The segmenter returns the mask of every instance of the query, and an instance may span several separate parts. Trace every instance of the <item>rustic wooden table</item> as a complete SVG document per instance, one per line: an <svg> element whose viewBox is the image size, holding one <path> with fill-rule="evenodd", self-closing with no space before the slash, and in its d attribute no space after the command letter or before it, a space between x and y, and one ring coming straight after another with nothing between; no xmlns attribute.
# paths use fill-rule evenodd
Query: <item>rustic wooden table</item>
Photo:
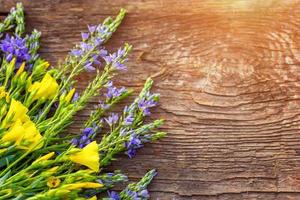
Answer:
<svg viewBox="0 0 300 200"><path fill-rule="evenodd" d="M108 44L108 49L115 49L127 41L135 47L130 59L128 74L119 77L117 82L139 90L147 76L153 76L156 84L154 90L161 93L161 106L154 111L154 116L168 119L163 129L169 133L168 137L157 143L146 145L130 163L124 155L113 164L113 168L122 168L133 181L142 176L148 169L157 168L159 173L150 188L152 199L189 199L222 200L259 199L263 200L284 199L300 199L300 61L300 0L294 0L176 0L117 0L113 1L93 0L29 0L23 2L25 7L28 27L34 27L43 32L41 53L55 65L58 58L62 59L70 48L79 40L80 32L85 30L87 24L96 24L109 15L116 15L121 6L128 10L128 14L124 22ZM1 0L0 5L0 14L4 16L17 1ZM79 79L79 87L84 87L91 74L84 74ZM87 115L87 111L81 113L73 127L78 126Z"/></svg>

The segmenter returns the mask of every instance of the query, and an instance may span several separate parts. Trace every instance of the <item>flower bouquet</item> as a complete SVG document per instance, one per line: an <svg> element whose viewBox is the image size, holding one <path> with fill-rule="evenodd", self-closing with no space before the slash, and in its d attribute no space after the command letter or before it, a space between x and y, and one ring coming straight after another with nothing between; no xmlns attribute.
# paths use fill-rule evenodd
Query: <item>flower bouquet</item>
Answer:
<svg viewBox="0 0 300 200"><path fill-rule="evenodd" d="M129 184L125 189L118 193L111 190L116 183L127 181L127 177L119 171L108 173L106 167L115 159L117 154L124 152L131 158L135 155L137 149L142 147L144 143L156 140L165 136L164 132L154 131L163 124L163 120L159 119L149 123L144 122L145 117L150 115L150 108L158 105L159 95L151 93L152 80L148 79L140 93L131 104L126 106L119 114L111 112L112 108L134 92L130 89L115 87L111 79L119 72L126 70L127 57L132 47L127 44L110 54L103 46L117 29L125 15L125 10L121 9L115 19L109 18L105 19L103 23L95 26L88 26L88 32L82 34L82 40L70 52L64 61L53 67L38 54L39 42L41 35L40 31L34 30L29 34L25 34L25 28L23 8L21 4L17 4L0 25L0 53L1 57L0 80L0 199L56 200L63 199L97 199L98 193L104 199L149 199L147 187L156 174L155 170L149 171L139 182ZM75 114L86 106L91 98L99 95L103 96L102 101L95 107L77 135L69 134L67 127L71 124ZM95 72L95 77L79 95L75 90L76 76L85 70Z"/></svg>

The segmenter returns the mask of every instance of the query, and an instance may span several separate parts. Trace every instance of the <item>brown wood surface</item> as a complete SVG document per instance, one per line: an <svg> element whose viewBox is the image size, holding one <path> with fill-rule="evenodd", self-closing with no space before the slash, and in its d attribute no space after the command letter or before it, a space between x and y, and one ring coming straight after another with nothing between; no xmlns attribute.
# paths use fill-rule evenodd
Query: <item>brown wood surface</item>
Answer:
<svg viewBox="0 0 300 200"><path fill-rule="evenodd" d="M284 199L300 199L300 39L300 0L294 0L119 0L113 1L93 0L30 0L24 1L28 28L35 27L43 32L43 43L42 54L54 64L58 59L62 59L75 42L79 41L80 32L85 30L87 24L97 24L107 16L117 14L119 8L124 7L129 11L124 22L108 44L109 49L115 49L127 41L135 47L130 57L128 73L118 77L118 84L140 89L146 77L153 76L155 81L154 91L161 93L161 106L153 112L155 117L162 117L168 120L162 129L170 134L160 142L148 145L138 152L138 156L131 160L123 156L113 164L113 168L122 168L133 181L140 177L149 169L154 168L158 169L159 174L151 186L152 199L180 199L221 200L258 199L263 200ZM0 13L5 14L15 2L10 0L1 0L0 5ZM79 79L79 87L83 88L92 75L84 74ZM88 114L87 110L81 113L73 127L78 127Z"/></svg>

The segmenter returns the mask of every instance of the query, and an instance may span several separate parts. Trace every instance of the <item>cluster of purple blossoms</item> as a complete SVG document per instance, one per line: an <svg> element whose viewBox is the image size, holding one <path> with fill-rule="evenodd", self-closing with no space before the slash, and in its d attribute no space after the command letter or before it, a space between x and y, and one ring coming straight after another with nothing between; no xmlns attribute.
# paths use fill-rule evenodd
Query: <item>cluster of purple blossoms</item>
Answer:
<svg viewBox="0 0 300 200"><path fill-rule="evenodd" d="M157 173L155 170L150 170L152 171L147 172L143 178L138 182L129 184L125 189L118 194L117 192L111 191L108 192L109 198L107 199L114 200L126 199L137 200L142 200L149 199L150 197L147 187Z"/></svg>
<svg viewBox="0 0 300 200"><path fill-rule="evenodd" d="M11 36L8 34L7 34L4 39L0 41L0 48L1 50L5 55L6 60L9 62L15 57L16 59L16 63L17 69L21 64L22 62L26 62L30 61L31 57L29 53L29 50L27 46L26 45L26 39L21 38L18 36Z"/></svg>
<svg viewBox="0 0 300 200"><path fill-rule="evenodd" d="M114 113L112 113L106 118L104 118L108 125L111 126L112 126L118 122L119 118L118 114Z"/></svg>
<svg viewBox="0 0 300 200"><path fill-rule="evenodd" d="M131 189L126 188L123 192L122 196L126 196L129 199L135 200L139 200L148 199L150 197L149 193L147 189L143 189L143 190L137 192L135 191L129 190ZM108 191L109 198L112 200L120 200L122 199L118 193L114 191Z"/></svg>
<svg viewBox="0 0 300 200"><path fill-rule="evenodd" d="M125 144L125 146L127 150L125 153L129 158L133 158L136 154L136 151L137 149L142 147L143 146L142 142L140 138L137 134L133 133L132 133L129 138L129 139Z"/></svg>
<svg viewBox="0 0 300 200"><path fill-rule="evenodd" d="M124 115L125 113L124 124L127 126L133 125L132 124L134 121L135 120L134 115L131 111L130 113L130 108L127 106L126 105L123 111Z"/></svg>
<svg viewBox="0 0 300 200"><path fill-rule="evenodd" d="M76 49L71 50L71 56L73 56L77 58L81 58L90 53L91 54L87 60L84 64L84 68L88 71L94 71L95 69L92 64L100 64L100 58L103 58L107 56L107 51L101 47L101 46L105 40L107 38L112 34L109 30L105 25L101 25L97 26L88 26L89 33L82 33L82 42L78 45ZM99 51L94 51L94 50L98 50Z"/></svg>
<svg viewBox="0 0 300 200"><path fill-rule="evenodd" d="M125 87L118 88L114 86L112 81L110 81L106 84L107 92L104 94L106 98L105 102L101 101L99 101L99 104L102 109L106 110L110 108L110 102L111 102L117 98L121 96L128 91Z"/></svg>
<svg viewBox="0 0 300 200"><path fill-rule="evenodd" d="M122 87L118 89L118 88L114 86L112 81L109 81L106 85L107 89L107 93L105 95L107 99L112 99L116 98L120 96L126 92L127 92L127 89L124 87Z"/></svg>
<svg viewBox="0 0 300 200"><path fill-rule="evenodd" d="M128 180L127 176L124 175L119 173L105 173L107 174L102 174L98 180L97 181L97 182L106 186L106 187L110 187L114 185L114 183L122 181L126 181Z"/></svg>
<svg viewBox="0 0 300 200"><path fill-rule="evenodd" d="M122 59L125 55L126 52L125 49L121 48L119 48L118 51L103 57L103 58L105 61L107 65L111 65L113 67L118 70L126 70L127 68L124 64L125 61L126 63L126 58L125 60L123 59L122 61Z"/></svg>
<svg viewBox="0 0 300 200"><path fill-rule="evenodd" d="M89 127L85 128L82 132L82 133L79 138L73 138L71 141L71 143L77 147L82 148L83 148L87 145L93 141L91 139L94 134L94 129L92 127Z"/></svg>
<svg viewBox="0 0 300 200"><path fill-rule="evenodd" d="M133 123L135 118L134 118L133 114L130 114L126 116L124 120L124 124L128 126L131 125L133 124L131 123Z"/></svg>
<svg viewBox="0 0 300 200"><path fill-rule="evenodd" d="M113 191L108 191L108 193L109 199L114 200L120 200L121 199L119 194L117 192Z"/></svg>
<svg viewBox="0 0 300 200"><path fill-rule="evenodd" d="M149 108L157 106L158 102L155 99L156 96L157 98L157 94L152 94L148 92L145 97L139 100L138 103L138 107L143 111L143 115L145 116L149 116L151 113Z"/></svg>

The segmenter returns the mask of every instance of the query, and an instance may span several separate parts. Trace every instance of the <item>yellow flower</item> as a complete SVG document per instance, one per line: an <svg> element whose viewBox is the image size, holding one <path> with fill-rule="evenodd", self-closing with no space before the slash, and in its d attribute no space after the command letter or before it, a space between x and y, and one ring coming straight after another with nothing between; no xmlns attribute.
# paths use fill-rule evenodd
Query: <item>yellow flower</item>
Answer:
<svg viewBox="0 0 300 200"><path fill-rule="evenodd" d="M4 122L5 127L7 124L5 123L10 123L10 124L18 120L22 121L20 122L25 122L29 120L30 120L27 114L28 110L22 103L13 99L12 99L9 110L5 118Z"/></svg>
<svg viewBox="0 0 300 200"><path fill-rule="evenodd" d="M0 99L4 98L5 97L6 98L6 102L9 102L10 98L9 93L5 91L5 87L3 86L1 86L0 89Z"/></svg>
<svg viewBox="0 0 300 200"><path fill-rule="evenodd" d="M25 62L23 62L17 71L15 76L17 77L18 76L24 71L25 66Z"/></svg>
<svg viewBox="0 0 300 200"><path fill-rule="evenodd" d="M56 166L54 167L53 167L47 170L47 172L56 172L59 168L60 167Z"/></svg>
<svg viewBox="0 0 300 200"><path fill-rule="evenodd" d="M35 160L33 163L38 163L36 162L47 160L54 156L55 154L55 152L51 152Z"/></svg>
<svg viewBox="0 0 300 200"><path fill-rule="evenodd" d="M89 200L97 200L97 198L98 197L94 196L88 199Z"/></svg>
<svg viewBox="0 0 300 200"><path fill-rule="evenodd" d="M66 95L65 100L68 104L71 100L75 92L75 88L71 89L73 90L70 90L68 94Z"/></svg>
<svg viewBox="0 0 300 200"><path fill-rule="evenodd" d="M92 170L98 172L100 166L99 161L99 152L97 143L95 141L89 144L78 152L74 153L69 156L69 158L72 162L80 164L86 166Z"/></svg>
<svg viewBox="0 0 300 200"><path fill-rule="evenodd" d="M41 68L46 69L50 66L49 62L45 61L43 63L38 66L37 67L37 68Z"/></svg>
<svg viewBox="0 0 300 200"><path fill-rule="evenodd" d="M33 122L29 120L24 123L21 122L21 120L17 120L14 124L3 136L1 140L1 141L6 142L14 142L17 147L17 148L21 149L30 150L35 150L40 148L44 145L42 141L43 139Z"/></svg>
<svg viewBox="0 0 300 200"><path fill-rule="evenodd" d="M64 187L62 188L69 190L73 190L85 188L99 188L103 187L103 184L92 182L83 182L79 183L76 183L64 185Z"/></svg>
<svg viewBox="0 0 300 200"><path fill-rule="evenodd" d="M24 129L22 125L22 122L19 120L13 124L15 125L13 126L12 127L9 131L5 133L1 140L1 141L6 142L16 142L22 139Z"/></svg>
<svg viewBox="0 0 300 200"><path fill-rule="evenodd" d="M55 79L48 73L46 73L41 82L36 82L29 87L28 91L31 92L35 92L33 96L33 100L39 99L40 98L51 99L57 94L59 87L59 86Z"/></svg>
<svg viewBox="0 0 300 200"><path fill-rule="evenodd" d="M55 177L51 176L53 177L49 177L47 180L47 186L50 188L54 188L58 187L61 182L61 180L59 178Z"/></svg>

